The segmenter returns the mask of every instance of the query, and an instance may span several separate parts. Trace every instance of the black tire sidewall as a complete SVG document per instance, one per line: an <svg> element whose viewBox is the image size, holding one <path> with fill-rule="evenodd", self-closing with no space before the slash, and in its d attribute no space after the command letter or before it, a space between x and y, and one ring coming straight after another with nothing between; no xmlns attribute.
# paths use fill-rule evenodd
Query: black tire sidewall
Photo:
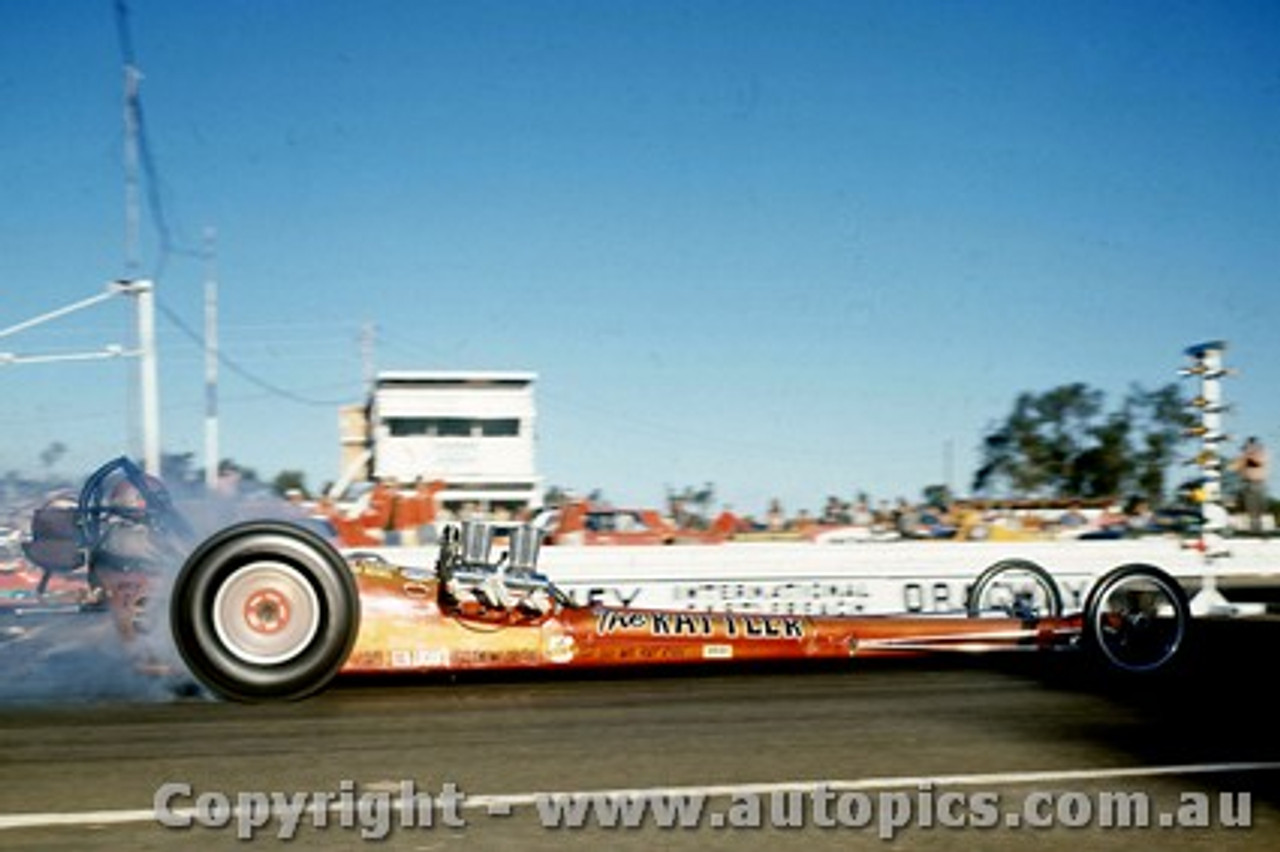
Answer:
<svg viewBox="0 0 1280 852"><path fill-rule="evenodd" d="M326 686L347 659L359 627L359 599L354 577L343 559L327 542L305 529L282 522L248 522L225 529L202 543L188 558L175 581L170 602L171 629L180 654L198 681L222 697L245 701L277 699L292 700L310 695ZM214 600L223 583L237 570L251 561L278 561L296 570L314 590L318 605L316 632L304 649L285 662L266 665L243 660L221 642L214 625Z"/></svg>

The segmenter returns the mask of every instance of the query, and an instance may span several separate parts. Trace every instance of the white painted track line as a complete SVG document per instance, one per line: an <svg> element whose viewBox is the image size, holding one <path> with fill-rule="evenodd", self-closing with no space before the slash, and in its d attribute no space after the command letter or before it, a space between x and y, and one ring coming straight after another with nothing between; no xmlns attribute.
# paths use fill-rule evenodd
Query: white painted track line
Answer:
<svg viewBox="0 0 1280 852"><path fill-rule="evenodd" d="M1221 762L1150 767L1122 767L937 775L872 777L848 780L762 782L758 783L572 791L558 791L481 795L467 794L460 806L465 809L507 812L518 807L531 807L541 800L558 796L587 797L632 797L687 796L726 797L812 791L845 792L925 787L1020 786L1030 784L1097 781L1116 779L1280 771L1280 762ZM110 809L70 812L0 814L0 830L127 824L156 820L154 808L140 809ZM385 785L374 782L365 789L386 789ZM173 813L194 815L189 808ZM341 805L331 802L328 809L335 810ZM234 796L235 791L222 791Z"/></svg>

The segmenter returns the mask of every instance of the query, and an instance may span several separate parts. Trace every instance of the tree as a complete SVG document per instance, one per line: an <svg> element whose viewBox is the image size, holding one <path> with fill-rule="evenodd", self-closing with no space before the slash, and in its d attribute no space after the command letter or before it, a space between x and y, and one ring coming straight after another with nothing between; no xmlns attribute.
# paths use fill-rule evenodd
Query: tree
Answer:
<svg viewBox="0 0 1280 852"><path fill-rule="evenodd" d="M693 529L705 528L709 522L710 515L715 499L715 485L707 481L702 487L688 486L679 491L667 486L667 501L670 513L677 526Z"/></svg>
<svg viewBox="0 0 1280 852"><path fill-rule="evenodd" d="M282 470L275 477L272 483L272 491L279 496L286 496L292 491L300 492L306 498L310 497L306 484L304 472L296 470Z"/></svg>
<svg viewBox="0 0 1280 852"><path fill-rule="evenodd" d="M1090 439L1094 420L1102 406L1102 394L1081 383L1059 386L1040 395L1024 392L1017 397L1013 410L1004 423L985 436L983 446L983 462L975 476L974 489L981 492L1002 479L1008 482L1017 493L1030 496L1046 494L1056 495L1069 488L1068 483L1079 479L1081 473L1075 469L1082 451Z"/></svg>
<svg viewBox="0 0 1280 852"><path fill-rule="evenodd" d="M1065 495L1086 498L1102 498L1116 495L1124 489L1128 466L1128 446L1133 424L1132 418L1126 409L1108 415L1104 422L1090 429L1090 444L1081 451L1072 468L1072 474L1065 484Z"/></svg>
<svg viewBox="0 0 1280 852"><path fill-rule="evenodd" d="M230 458L224 458L219 464L218 470L219 476L228 475L235 475L242 484L257 484L261 482L258 474L255 469L243 466L239 464Z"/></svg>
<svg viewBox="0 0 1280 852"><path fill-rule="evenodd" d="M201 475L195 465L194 453L189 452L182 453L162 453L160 461L160 478L169 484L197 482Z"/></svg>
<svg viewBox="0 0 1280 852"><path fill-rule="evenodd" d="M974 475L974 490L982 493L1002 485L1020 496L1070 498L1106 497L1135 492L1157 505L1163 498L1167 470L1176 458L1177 446L1190 419L1176 383L1150 391L1134 384L1118 410L1105 412L1105 394L1082 383L1072 383L1039 394L1024 392L1018 396L1006 420L992 428L983 438L980 467Z"/></svg>
<svg viewBox="0 0 1280 852"><path fill-rule="evenodd" d="M1153 391L1148 391L1136 385L1131 388L1129 402L1135 413L1142 439L1135 456L1135 482L1138 492L1154 504L1159 503L1165 491L1167 471L1177 458L1178 448L1189 428L1195 424L1195 418L1181 394L1177 384L1168 384Z"/></svg>
<svg viewBox="0 0 1280 852"><path fill-rule="evenodd" d="M544 505L549 508L558 508L564 505L570 501L571 497L569 490L559 485L550 485L544 493L543 499Z"/></svg>
<svg viewBox="0 0 1280 852"><path fill-rule="evenodd" d="M67 452L68 448L62 441L54 441L40 453L40 461L47 471L51 469Z"/></svg>
<svg viewBox="0 0 1280 852"><path fill-rule="evenodd" d="M922 497L925 504L931 506L944 509L950 505L954 498L950 488L944 484L933 484L925 487L922 492ZM865 498L860 498L865 502Z"/></svg>

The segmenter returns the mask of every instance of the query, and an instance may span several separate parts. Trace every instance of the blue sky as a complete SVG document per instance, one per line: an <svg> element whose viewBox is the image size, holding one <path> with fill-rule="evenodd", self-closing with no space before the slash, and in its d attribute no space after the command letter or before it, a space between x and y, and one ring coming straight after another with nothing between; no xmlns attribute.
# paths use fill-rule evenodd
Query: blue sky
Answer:
<svg viewBox="0 0 1280 852"><path fill-rule="evenodd" d="M776 495L791 509L819 509L826 494L895 497L947 479L965 492L984 430L1007 414L1017 393L1082 380L1118 399L1133 382L1152 388L1176 379L1184 347L1210 338L1229 341L1231 432L1280 440L1280 6L1267 2L422 2L295 0L175 3L129 0L148 133L173 252L165 254L149 207L139 254L167 314L200 328L204 265L189 253L214 226L225 354L282 395L222 370L223 453L266 474L297 467L317 486L338 474L336 403L361 398L360 327L375 324L379 369L532 369L540 374L539 464L548 482L654 505L667 488L713 482L722 501L755 513ZM120 51L111 0L0 0L0 328L93 294L126 271ZM55 439L71 448L59 468L73 474L138 445L127 363L0 367L0 470L39 468L39 452ZM160 324L165 451L202 450L201 352L167 315ZM43 352L123 339L128 305L111 304L0 342L0 351Z"/></svg>

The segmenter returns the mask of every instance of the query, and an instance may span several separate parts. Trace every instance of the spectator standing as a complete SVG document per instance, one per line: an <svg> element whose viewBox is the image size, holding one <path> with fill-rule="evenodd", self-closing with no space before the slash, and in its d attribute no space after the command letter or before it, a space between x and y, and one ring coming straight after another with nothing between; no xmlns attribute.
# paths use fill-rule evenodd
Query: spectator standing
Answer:
<svg viewBox="0 0 1280 852"><path fill-rule="evenodd" d="M1263 530L1262 518L1267 509L1267 482L1269 474L1269 460L1267 451L1259 439L1255 436L1248 438L1244 444L1241 453L1231 464L1231 468L1241 476L1241 496L1243 507L1249 518L1250 531L1260 534Z"/></svg>
<svg viewBox="0 0 1280 852"><path fill-rule="evenodd" d="M769 532L781 532L786 526L786 521L780 500L775 498L770 501L766 516L767 528Z"/></svg>

